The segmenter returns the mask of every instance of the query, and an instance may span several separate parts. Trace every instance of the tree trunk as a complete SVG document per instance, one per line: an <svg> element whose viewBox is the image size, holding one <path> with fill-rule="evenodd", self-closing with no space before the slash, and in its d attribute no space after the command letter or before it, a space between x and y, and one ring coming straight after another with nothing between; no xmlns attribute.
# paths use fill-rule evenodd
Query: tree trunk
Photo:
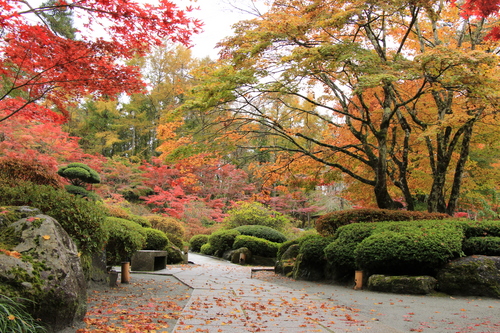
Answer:
<svg viewBox="0 0 500 333"><path fill-rule="evenodd" d="M469 121L466 125L462 140L462 146L459 159L456 166L455 170L454 179L451 192L446 210L449 215L453 215L455 212L460 193L461 183L465 168L466 163L468 159L469 153L470 143L472 135L475 119Z"/></svg>

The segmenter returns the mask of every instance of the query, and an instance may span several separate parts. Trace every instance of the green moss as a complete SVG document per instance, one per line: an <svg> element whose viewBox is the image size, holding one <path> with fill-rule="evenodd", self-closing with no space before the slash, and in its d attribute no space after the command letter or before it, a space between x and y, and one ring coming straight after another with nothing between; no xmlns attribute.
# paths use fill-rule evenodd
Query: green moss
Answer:
<svg viewBox="0 0 500 333"><path fill-rule="evenodd" d="M441 281L445 280L446 284L445 291L454 292L461 294L465 283L468 285L473 285L475 290L488 290L493 292L496 296L500 296L500 285L490 278L489 279L491 272L498 272L494 261L490 259L483 259L485 260L462 262L460 264L452 263L445 272L441 272L438 278Z"/></svg>
<svg viewBox="0 0 500 333"><path fill-rule="evenodd" d="M0 248L8 250L12 250L15 246L21 242L21 232L17 232L13 227L8 227L0 230Z"/></svg>

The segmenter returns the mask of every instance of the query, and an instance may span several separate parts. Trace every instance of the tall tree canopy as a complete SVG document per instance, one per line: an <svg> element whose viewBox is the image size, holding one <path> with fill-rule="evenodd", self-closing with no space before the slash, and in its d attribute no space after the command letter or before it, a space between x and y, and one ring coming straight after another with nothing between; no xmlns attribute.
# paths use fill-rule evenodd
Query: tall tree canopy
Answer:
<svg viewBox="0 0 500 333"><path fill-rule="evenodd" d="M204 83L197 87L191 100L184 105L184 110L197 110L204 122L201 126L207 134L223 133L247 149L280 151L280 161L308 163L314 160L319 175L335 168L357 182L371 187L378 206L382 208L398 208L395 196L402 196L409 209L414 209L416 195L423 194L427 197L428 210L451 213L455 211L468 161L471 144L480 138L473 134L492 129L479 125L486 123L497 123L499 71L498 42L485 38L497 21L484 19L461 18L457 7L442 1L394 1L276 0L267 13L258 18L238 23L235 27L235 34L222 42L222 61L206 74ZM425 184L420 181L419 174L431 175ZM206 137L204 142L215 142L214 137Z"/></svg>
<svg viewBox="0 0 500 333"><path fill-rule="evenodd" d="M107 1L102 0L90 1L84 0L80 1L50 0L45 3L26 1L5 0L0 2L0 26L2 30L2 38L0 42L0 69L2 77L0 92L0 122L23 110L23 115L42 120L61 121L60 111L64 114L67 104L87 95L112 97L119 93L138 91L144 87L137 67L127 65L126 61L138 55L144 55L154 45L159 45L166 39L187 44L191 35L199 30L201 22L187 17L184 10L178 9L174 3L168 0L159 0L156 5L127 0ZM79 22L84 22L81 26L73 27L73 18Z"/></svg>

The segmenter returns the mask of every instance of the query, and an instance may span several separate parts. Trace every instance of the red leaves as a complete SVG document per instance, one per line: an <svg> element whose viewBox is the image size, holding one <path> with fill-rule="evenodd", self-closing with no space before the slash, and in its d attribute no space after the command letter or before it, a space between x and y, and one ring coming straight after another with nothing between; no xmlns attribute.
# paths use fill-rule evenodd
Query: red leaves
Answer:
<svg viewBox="0 0 500 333"><path fill-rule="evenodd" d="M452 0L452 3L460 7L461 12L461 16L465 18L476 17L485 18L498 15L500 10L500 0L466 0L462 5L458 5L456 0ZM486 36L485 39L496 40L500 40L500 26L494 26L491 30Z"/></svg>
<svg viewBox="0 0 500 333"><path fill-rule="evenodd" d="M486 18L487 16L498 14L500 7L500 0L468 0L460 6L461 11L461 15L466 18L473 16L477 16ZM454 0L453 3L456 4L456 0Z"/></svg>
<svg viewBox="0 0 500 333"><path fill-rule="evenodd" d="M118 288L95 291L89 295L89 307L84 321L87 325L86 329L79 329L77 333L98 333L111 332L128 333L161 331L175 324L186 300L184 288L187 292L187 287L182 286L182 290L174 291L170 296L170 292L174 286L171 281L160 282L152 280L148 281L136 278L130 285L122 285ZM149 299L143 296L152 295Z"/></svg>
<svg viewBox="0 0 500 333"><path fill-rule="evenodd" d="M6 94L0 100L7 101L24 91L23 98L17 98L18 103L17 108L0 108L10 115L31 104L37 104L43 100L64 113L67 104L87 95L112 97L122 92L132 93L141 91L144 86L138 68L123 64L137 55L146 53L152 45L160 45L166 38L188 45L191 34L199 31L200 23L187 17L185 13L168 0L161 0L157 6L127 0L107 1L107 0L68 2L57 4L58 10L65 9L71 12L82 21L86 21L85 30L78 32L78 39L65 38L53 31L44 23L34 21L33 17L24 17L36 11L40 15L53 9L50 5L39 8L27 8L22 2L2 0L0 4L0 26L3 32L3 38L0 48L2 55L0 70L4 79L2 88ZM31 109L41 114L48 113L49 109ZM107 38L99 37L104 29ZM25 117L31 116L26 112ZM94 29L100 31L98 35Z"/></svg>

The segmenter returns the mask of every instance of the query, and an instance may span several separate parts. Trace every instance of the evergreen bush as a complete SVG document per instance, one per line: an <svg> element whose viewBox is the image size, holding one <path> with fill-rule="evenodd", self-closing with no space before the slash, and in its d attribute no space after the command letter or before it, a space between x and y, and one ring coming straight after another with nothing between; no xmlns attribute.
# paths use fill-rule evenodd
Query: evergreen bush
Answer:
<svg viewBox="0 0 500 333"><path fill-rule="evenodd" d="M238 227L234 229L238 231L243 235L252 236L268 240L273 242L280 243L286 242L287 240L286 236L280 232L272 228L266 226L258 225L246 225Z"/></svg>
<svg viewBox="0 0 500 333"><path fill-rule="evenodd" d="M463 231L455 225L450 224L416 223L411 224L391 223L386 223L375 229L373 233L358 244L354 250L356 266L372 273L406 275L413 275L432 274L445 263L461 254L462 250Z"/></svg>
<svg viewBox="0 0 500 333"><path fill-rule="evenodd" d="M212 255L216 252L215 251L210 243L205 243L207 244L202 245L200 249L200 252L203 254L208 255Z"/></svg>
<svg viewBox="0 0 500 333"><path fill-rule="evenodd" d="M495 221L458 221L457 223L461 225L464 231L465 238L492 236L490 237L500 237L500 220Z"/></svg>
<svg viewBox="0 0 500 333"><path fill-rule="evenodd" d="M326 260L324 251L327 246L334 240L330 237L314 236L316 237L310 237L306 239L301 243L300 247L299 252L302 256L302 260L310 264L316 264L324 262Z"/></svg>
<svg viewBox="0 0 500 333"><path fill-rule="evenodd" d="M411 211L380 209L353 209L349 210L338 211L326 214L318 218L316 222L316 228L319 234L325 237L334 236L339 227L353 223L368 222L399 221L432 220L440 220L449 218L450 216L446 214Z"/></svg>
<svg viewBox="0 0 500 333"><path fill-rule="evenodd" d="M143 228L144 233L145 231L146 237L146 241L143 250L165 250L169 243L169 239L165 233L163 231L151 228Z"/></svg>
<svg viewBox="0 0 500 333"><path fill-rule="evenodd" d="M136 251L140 250L145 246L147 237L143 227L136 223L135 222L119 218L111 217L107 217L104 224L109 236L106 245L106 257L108 265L117 265L124 261L129 261L132 256Z"/></svg>
<svg viewBox="0 0 500 333"><path fill-rule="evenodd" d="M87 165L82 163L71 163L66 166L60 168L57 173L61 176L67 179L72 185L84 187L87 184L97 184L101 182L100 177L98 173Z"/></svg>
<svg viewBox="0 0 500 333"><path fill-rule="evenodd" d="M241 234L237 230L231 229L233 230L220 230L213 233L209 237L209 244L210 244L214 254L217 256L222 257L225 251L232 249L236 237Z"/></svg>
<svg viewBox="0 0 500 333"><path fill-rule="evenodd" d="M103 226L103 222L105 215L105 211L103 207L99 202L89 201L85 199L71 194L62 189L56 189L51 186L45 185L37 185L27 182L20 182L16 187L8 186L0 187L0 205L21 206L31 206L40 209L43 213L56 219L67 232L76 244L79 250L84 254L90 254L98 252L103 248L107 235Z"/></svg>
<svg viewBox="0 0 500 333"><path fill-rule="evenodd" d="M190 250L194 252L199 252L201 251L201 247L209 241L209 236L207 235L201 234L199 235L195 235L191 238L189 242L190 244Z"/></svg>
<svg viewBox="0 0 500 333"><path fill-rule="evenodd" d="M275 258L277 254L279 246L279 243L272 242L264 239L252 236L242 235L238 235L235 239L233 246L235 250L243 247L247 248L251 251L252 255L255 255L264 257Z"/></svg>
<svg viewBox="0 0 500 333"><path fill-rule="evenodd" d="M184 246L184 242L182 238L181 238L175 234L169 233L168 232L164 234L166 234L171 244L182 250Z"/></svg>
<svg viewBox="0 0 500 333"><path fill-rule="evenodd" d="M472 237L464 240L463 245L463 252L467 255L479 255L496 256L500 256L500 237Z"/></svg>
<svg viewBox="0 0 500 333"><path fill-rule="evenodd" d="M357 223L351 224L339 228L335 239L330 244L326 246L324 251L327 261L331 263L339 269L347 271L353 271L356 269L355 256L355 250L359 243L367 237L371 235L377 224L367 223Z"/></svg>

